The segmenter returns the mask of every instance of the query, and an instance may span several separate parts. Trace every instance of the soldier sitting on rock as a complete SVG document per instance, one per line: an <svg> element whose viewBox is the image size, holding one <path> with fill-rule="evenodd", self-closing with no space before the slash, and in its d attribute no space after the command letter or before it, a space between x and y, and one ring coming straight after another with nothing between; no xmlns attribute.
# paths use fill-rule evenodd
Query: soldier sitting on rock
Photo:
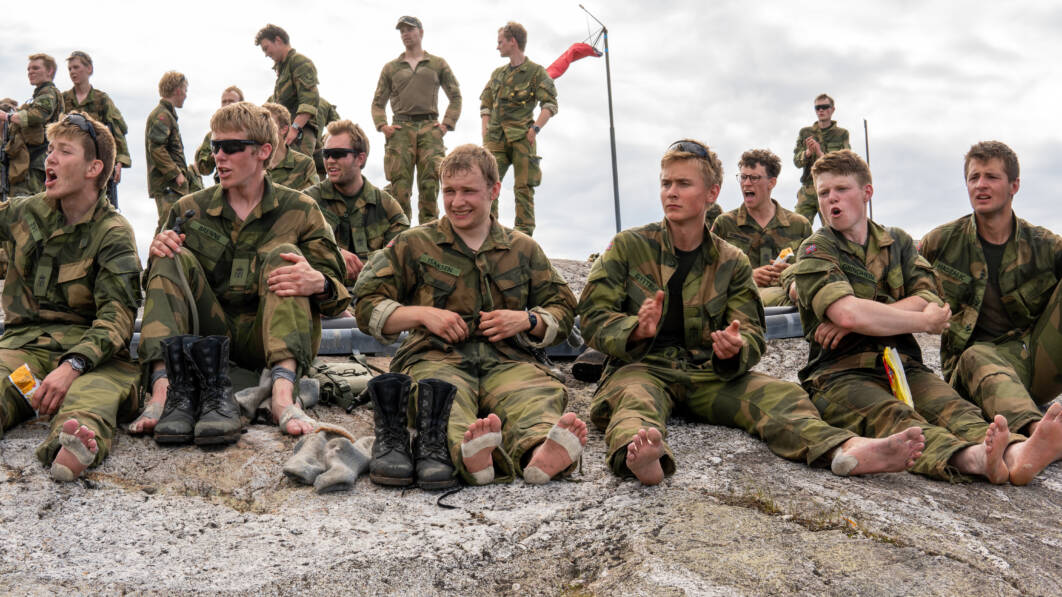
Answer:
<svg viewBox="0 0 1062 597"><path fill-rule="evenodd" d="M535 351L564 340L573 324L575 298L540 248L528 235L500 226L490 209L500 190L497 164L492 154L480 146L466 145L456 148L441 164L445 217L402 233L369 260L355 287L358 326L385 344L394 342L401 331L411 331L391 362L391 370L422 381L418 394L418 433L425 413L420 397L424 380L436 380L457 388L450 410L439 415L445 428L441 458L453 461L465 482L478 485L509 480L520 473L528 483L540 484L575 467L586 440L586 425L572 413L564 413L568 397L564 385L535 355ZM401 375L388 384L370 383L370 391L376 410L376 439L369 476L377 483L406 486L414 481L404 422L410 382ZM454 471L446 461L437 466L418 462L417 474L422 486L445 487ZM420 451L435 452L434 446L420 446Z"/></svg>
<svg viewBox="0 0 1062 597"><path fill-rule="evenodd" d="M914 462L922 449L922 432L916 427L900 429L885 439L867 439L824 422L800 386L750 371L764 351L764 311L757 293L747 256L709 232L704 213L719 194L723 168L715 153L698 141L683 140L670 145L661 162L660 195L665 220L619 233L593 265L579 303L582 333L591 346L609 356L604 375L591 404L593 424L605 430L609 467L618 475L634 475L642 484L655 485L676 470L675 459L664 440L666 421L674 405L683 404L688 412L706 422L741 428L764 439L772 451L785 458L809 463L826 460L837 475L853 475L904 470Z"/></svg>
<svg viewBox="0 0 1062 597"><path fill-rule="evenodd" d="M131 225L113 209L104 192L114 164L115 148L113 137L102 123L75 111L47 128L48 151L45 166L44 192L31 196L14 198L0 205L0 241L13 248L14 258L1 296L6 325L0 341L0 379L4 379L0 407L3 431L38 415L51 416L50 432L35 454L57 480L70 481L80 476L87 467L100 464L110 451L118 418L135 412L138 369L129 359L128 345L140 299L140 265Z"/></svg>
<svg viewBox="0 0 1062 597"><path fill-rule="evenodd" d="M303 413L294 394L296 379L308 370L320 342L320 314L336 316L346 308L351 297L343 285L345 270L330 230L318 206L307 195L273 184L264 170L279 136L270 112L247 102L239 102L219 109L211 119L212 146L221 184L181 198L167 214L165 229L151 242L140 355L152 396L145 413L130 430L137 432L153 431L171 441L188 441L194 436L198 444L237 440L240 416L230 393L212 406L210 425L190 427L196 418L196 405L181 393L181 400L171 405L166 392L177 380L169 379L164 359L189 350L163 342L192 333L221 336L232 344L231 355L236 364L249 369L269 368L266 380L271 414L286 434L297 435L310 431L315 423ZM172 229L182 219L180 233ZM220 358L215 367L228 367Z"/></svg>
<svg viewBox="0 0 1062 597"><path fill-rule="evenodd" d="M885 228L867 218L866 207L874 191L868 165L852 150L841 150L819 157L812 169L820 212L826 224L801 244L796 265L783 276L797 304L810 347L808 364L798 372L802 383L826 421L843 428L872 435L886 435L917 424L925 434L925 450L910 471L954 482L965 480L971 475L982 476L992 483L1026 484L1062 451L1062 423L1057 408L1041 421L1027 442L1023 436L1010 433L1007 419L998 413L987 423L979 407L961 398L951 386L923 365L921 351L912 333L940 333L949 327L950 307L938 297L938 281L930 264L918 253L910 236L899 228ZM895 397L881 359L885 348L896 349L904 370L913 407Z"/></svg>

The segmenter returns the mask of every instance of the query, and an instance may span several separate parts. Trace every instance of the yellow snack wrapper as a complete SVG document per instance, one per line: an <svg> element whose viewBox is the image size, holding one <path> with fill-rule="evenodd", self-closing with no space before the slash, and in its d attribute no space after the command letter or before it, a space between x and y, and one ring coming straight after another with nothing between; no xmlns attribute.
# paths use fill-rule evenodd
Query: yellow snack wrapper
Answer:
<svg viewBox="0 0 1062 597"><path fill-rule="evenodd" d="M773 263L774 265L778 265L786 262L793 254L793 250L789 247L784 247L786 248L782 249L778 256Z"/></svg>
<svg viewBox="0 0 1062 597"><path fill-rule="evenodd" d="M883 355L883 361L892 392L897 399L914 408L911 392L901 360L900 355L896 349L891 347L885 347Z"/></svg>
<svg viewBox="0 0 1062 597"><path fill-rule="evenodd" d="M27 365L23 364L14 370L8 377L11 382L22 395L26 399L27 403L30 403L31 398L40 385L40 380L35 377Z"/></svg>

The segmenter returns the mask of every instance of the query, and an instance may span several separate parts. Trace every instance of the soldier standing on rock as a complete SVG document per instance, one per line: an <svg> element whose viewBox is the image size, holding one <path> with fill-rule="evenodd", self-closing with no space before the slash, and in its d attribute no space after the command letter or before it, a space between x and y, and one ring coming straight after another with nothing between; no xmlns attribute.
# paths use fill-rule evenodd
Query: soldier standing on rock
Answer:
<svg viewBox="0 0 1062 597"><path fill-rule="evenodd" d="M280 132L282 143L308 156L312 156L316 147L318 110L320 103L320 98L317 87L318 83L317 72L312 60L292 49L287 31L278 26L270 24L261 29L256 35L255 44L261 47L264 54L274 61L274 69L277 75L274 90L268 101L282 105L289 111L291 122L288 129Z"/></svg>
<svg viewBox="0 0 1062 597"><path fill-rule="evenodd" d="M800 386L751 371L765 349L763 309L754 284L748 259L738 249L709 233L704 213L719 194L723 168L715 153L702 143L688 139L671 144L661 161L661 199L664 221L620 232L593 265L579 303L582 332L588 344L610 357L591 405L591 420L606 433L609 467L619 476L632 475L645 485L656 485L676 470L676 462L664 439L666 422L675 403L683 404L696 417L709 423L738 427L763 439L774 453L791 460L828 461L834 474L854 475L905 470L919 456L923 443L922 431L913 426L883 439L860 438L856 433L826 424Z"/></svg>
<svg viewBox="0 0 1062 597"><path fill-rule="evenodd" d="M814 105L817 121L811 125L800 129L794 152L794 165L802 169L801 186L797 194L797 203L793 210L813 224L818 207L811 169L817 159L828 152L850 148L848 130L839 127L832 118L835 108L834 99L824 93L816 97Z"/></svg>
<svg viewBox="0 0 1062 597"><path fill-rule="evenodd" d="M145 135L146 157L149 195L155 200L158 213L158 222L155 232L158 233L171 206L183 195L202 188L201 182L197 175L193 175L185 162L183 141L178 124L176 109L182 107L187 97L188 83L184 75L175 71L167 71L159 81L160 102L147 117Z"/></svg>

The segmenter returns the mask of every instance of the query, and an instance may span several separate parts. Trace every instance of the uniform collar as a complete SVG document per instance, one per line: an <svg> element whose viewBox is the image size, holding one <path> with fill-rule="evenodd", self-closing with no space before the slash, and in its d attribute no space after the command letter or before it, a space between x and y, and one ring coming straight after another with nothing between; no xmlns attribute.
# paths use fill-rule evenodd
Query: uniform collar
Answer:
<svg viewBox="0 0 1062 597"><path fill-rule="evenodd" d="M790 219L775 199L771 198L770 200L774 205L774 214L764 229L771 227L773 223L777 222L778 226L787 228L790 224ZM755 222L755 219L751 217L746 205L743 201L738 210L736 221L739 227L746 225L750 222Z"/></svg>
<svg viewBox="0 0 1062 597"><path fill-rule="evenodd" d="M703 235L702 242L698 248L704 259L707 266L715 262L718 256L718 250L713 242L709 227L706 222L703 228ZM672 241L666 218L660 222L662 233L661 252L670 254L677 257L677 254Z"/></svg>
<svg viewBox="0 0 1062 597"><path fill-rule="evenodd" d="M294 48L290 48L289 51L281 61L273 65L273 69L278 72L287 64L295 53L296 53Z"/></svg>
<svg viewBox="0 0 1062 597"><path fill-rule="evenodd" d="M510 234L497 221L492 215L491 220L491 227L486 238L481 246L476 252L480 253L490 250L500 249L507 250L511 248L512 242ZM444 244L465 246L464 241L459 239L448 217L444 215L439 219L436 228L436 244Z"/></svg>
<svg viewBox="0 0 1062 597"><path fill-rule="evenodd" d="M1012 223L1011 234L1006 244L1010 244L1013 241L1022 241L1024 236L1023 231L1023 227L1018 225L1019 218L1012 209ZM980 240L975 213L971 213L968 217L967 229L967 233L971 242L979 244Z"/></svg>
<svg viewBox="0 0 1062 597"><path fill-rule="evenodd" d="M175 108L172 103L168 100L164 99L160 99L160 105L164 107L168 112L170 112L174 119L178 119L178 117Z"/></svg>
<svg viewBox="0 0 1062 597"><path fill-rule="evenodd" d="M264 186L262 199L258 205L252 210L247 219L257 212L260 218L278 206L274 184L267 173L263 173L264 179ZM222 185L218 184L213 187L213 191L209 196L203 207L203 211L208 214L215 217L220 217L227 207L231 210L225 199L225 192Z"/></svg>

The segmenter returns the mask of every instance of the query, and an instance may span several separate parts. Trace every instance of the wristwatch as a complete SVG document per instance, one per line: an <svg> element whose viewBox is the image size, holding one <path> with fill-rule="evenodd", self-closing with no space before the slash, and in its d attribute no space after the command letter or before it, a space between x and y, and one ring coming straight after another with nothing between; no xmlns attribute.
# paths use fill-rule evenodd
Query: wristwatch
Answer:
<svg viewBox="0 0 1062 597"><path fill-rule="evenodd" d="M301 131L302 129L303 128L298 125L299 124L293 123L289 127L297 131Z"/></svg>
<svg viewBox="0 0 1062 597"><path fill-rule="evenodd" d="M538 319L534 312L528 311L527 313L530 326L528 332L532 331L537 327Z"/></svg>
<svg viewBox="0 0 1062 597"><path fill-rule="evenodd" d="M540 133L541 129L541 127L537 125L533 125L533 127L532 127L536 134Z"/></svg>
<svg viewBox="0 0 1062 597"><path fill-rule="evenodd" d="M72 369L80 375L86 371L88 366L87 360L83 357L75 354L64 358L62 362L69 363Z"/></svg>

